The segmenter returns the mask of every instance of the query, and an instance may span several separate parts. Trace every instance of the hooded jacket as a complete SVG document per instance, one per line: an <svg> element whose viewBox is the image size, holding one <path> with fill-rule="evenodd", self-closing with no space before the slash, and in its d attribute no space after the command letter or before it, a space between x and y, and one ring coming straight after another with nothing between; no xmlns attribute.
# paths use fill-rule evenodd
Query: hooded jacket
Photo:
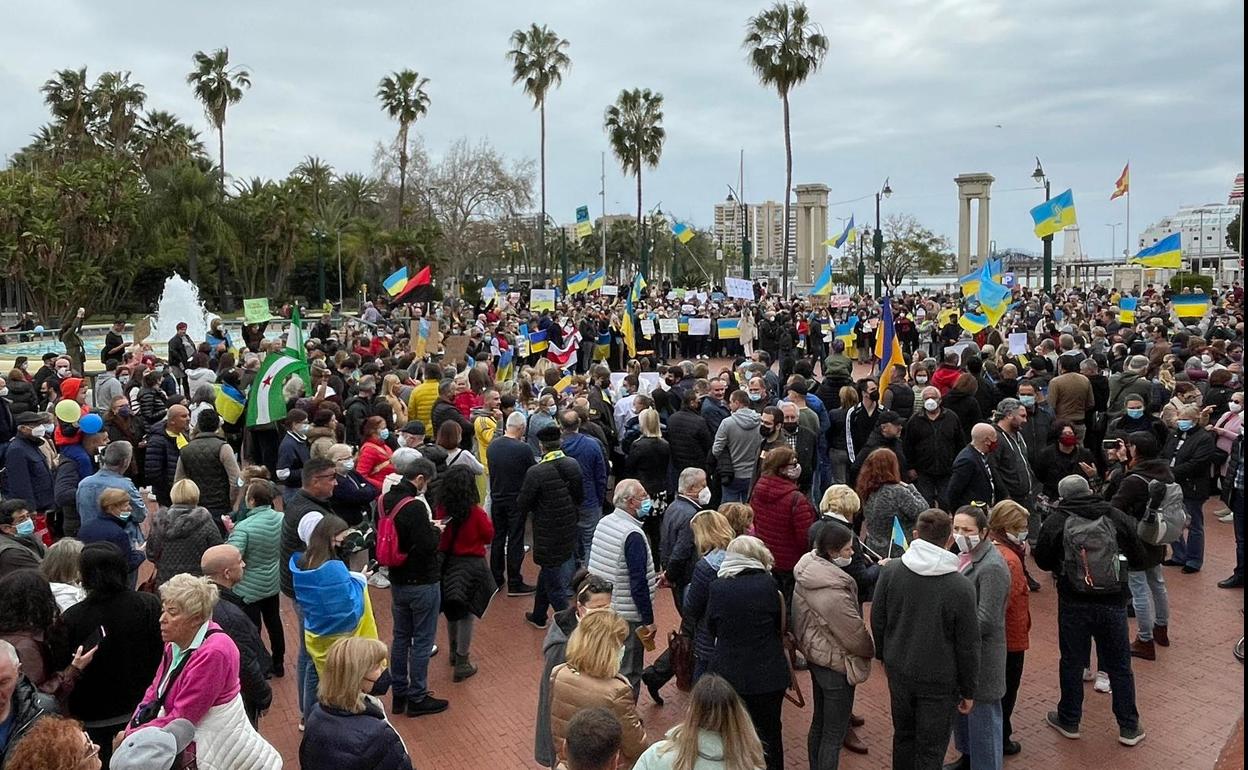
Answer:
<svg viewBox="0 0 1248 770"><path fill-rule="evenodd" d="M152 520L147 542L146 553L156 566L157 572L156 578L157 586L162 585L176 574L185 573L201 575L200 560L207 549L223 542L220 532L208 510L203 507L179 504L157 511Z"/></svg>
<svg viewBox="0 0 1248 770"><path fill-rule="evenodd" d="M815 510L808 499L791 479L775 475L763 475L758 480L749 500L755 514L754 525L755 533L769 548L775 559L774 569L783 572L791 572L798 561L807 550L807 533L816 516Z"/></svg>
<svg viewBox="0 0 1248 770"><path fill-rule="evenodd" d="M697 735L698 749L691 770L725 770L723 739L720 734L700 728ZM633 770L671 770L674 766L678 754L674 745L665 739L651 745L633 766ZM668 731L669 738L675 727Z"/></svg>
<svg viewBox="0 0 1248 770"><path fill-rule="evenodd" d="M759 432L760 415L752 409L743 407L738 409L722 421L713 441L711 451L719 461L720 468L730 464L734 478L752 480L754 468L762 438ZM722 461L726 456L729 462Z"/></svg>
<svg viewBox="0 0 1248 770"><path fill-rule="evenodd" d="M1110 501L1110 505L1138 521L1143 519L1149 505L1149 481L1156 480L1171 484L1174 480L1171 471L1166 461L1162 459L1154 459L1141 462L1125 472ZM1161 564L1166 557L1167 550L1165 545L1156 546L1141 542L1140 546L1143 559L1134 563L1129 562L1128 566L1133 570L1146 570Z"/></svg>
<svg viewBox="0 0 1248 770"><path fill-rule="evenodd" d="M1125 414L1127 397L1134 395L1142 398L1147 412L1151 401L1152 389L1152 383L1147 379L1136 372L1124 371L1111 377L1109 383L1108 405L1107 412L1110 419L1115 419Z"/></svg>
<svg viewBox="0 0 1248 770"><path fill-rule="evenodd" d="M793 597L793 629L800 648L811 663L846 674L845 658L850 655L869 660L874 657L874 645L860 612L856 584L853 578L833 563L811 552L804 555L794 568L795 586Z"/></svg>
<svg viewBox="0 0 1248 770"><path fill-rule="evenodd" d="M566 648L569 637L579 623L574 606L556 613L542 645L544 663L540 681L535 729L534 759L544 767L554 767L557 757L551 730L550 697L550 675L554 668L566 661Z"/></svg>

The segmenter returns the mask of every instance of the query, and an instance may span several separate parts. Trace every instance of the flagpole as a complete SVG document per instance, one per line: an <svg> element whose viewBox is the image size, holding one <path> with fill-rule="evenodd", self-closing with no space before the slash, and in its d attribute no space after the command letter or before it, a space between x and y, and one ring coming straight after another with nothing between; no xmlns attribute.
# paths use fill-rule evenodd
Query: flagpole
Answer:
<svg viewBox="0 0 1248 770"><path fill-rule="evenodd" d="M1128 170L1128 175L1126 195L1126 218L1125 223L1127 239L1127 253L1130 254L1131 248L1131 241L1130 212L1130 193L1131 183L1129 167L1131 162L1128 160L1127 168ZM1113 255L1115 260L1117 255Z"/></svg>

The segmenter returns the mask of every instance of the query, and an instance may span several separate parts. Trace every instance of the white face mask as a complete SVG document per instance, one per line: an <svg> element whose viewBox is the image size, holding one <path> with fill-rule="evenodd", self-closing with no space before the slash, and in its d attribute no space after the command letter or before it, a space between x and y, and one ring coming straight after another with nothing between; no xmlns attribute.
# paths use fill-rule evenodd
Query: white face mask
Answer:
<svg viewBox="0 0 1248 770"><path fill-rule="evenodd" d="M1243 405L1237 402L1231 402L1228 406L1229 411L1232 413L1238 413L1242 411ZM0 395L4 395L4 391L0 388Z"/></svg>
<svg viewBox="0 0 1248 770"><path fill-rule="evenodd" d="M41 439L45 437L47 430L47 426L42 424L32 427L31 434L33 437Z"/></svg>
<svg viewBox="0 0 1248 770"><path fill-rule="evenodd" d="M709 504L712 496L709 488L704 488L698 492L697 499L698 503L703 506Z"/></svg>
<svg viewBox="0 0 1248 770"><path fill-rule="evenodd" d="M955 542L960 553L968 553L978 546L981 539L979 535L968 535L957 534L955 537Z"/></svg>
<svg viewBox="0 0 1248 770"><path fill-rule="evenodd" d="M841 568L846 567L850 565L852 561L852 557L836 557L832 559L832 563Z"/></svg>
<svg viewBox="0 0 1248 770"><path fill-rule="evenodd" d="M915 382L918 384L926 384L928 381L928 377L925 375L920 375L915 377Z"/></svg>
<svg viewBox="0 0 1248 770"><path fill-rule="evenodd" d="M1026 539L1028 535L1028 530L1024 530L1017 533L1008 533L1008 538L1013 542L1021 545Z"/></svg>
<svg viewBox="0 0 1248 770"><path fill-rule="evenodd" d="M929 412L934 412L938 410L940 406L939 400L929 398L924 401L924 409Z"/></svg>
<svg viewBox="0 0 1248 770"><path fill-rule="evenodd" d="M349 472L353 470L355 465L353 460L347 460L340 463L340 467L343 472Z"/></svg>

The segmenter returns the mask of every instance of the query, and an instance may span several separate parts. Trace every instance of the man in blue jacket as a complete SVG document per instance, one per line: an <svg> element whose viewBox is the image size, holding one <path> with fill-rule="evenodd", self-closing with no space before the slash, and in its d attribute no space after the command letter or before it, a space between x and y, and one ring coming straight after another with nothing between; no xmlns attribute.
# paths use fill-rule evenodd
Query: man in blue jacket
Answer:
<svg viewBox="0 0 1248 770"><path fill-rule="evenodd" d="M6 472L0 476L0 497L5 499L18 498L28 501L32 512L45 512L52 508L54 501L54 484L49 460L51 456L45 436L51 431L51 418L47 412L29 412L16 416L17 434L8 443L0 447L0 465Z"/></svg>
<svg viewBox="0 0 1248 770"><path fill-rule="evenodd" d="M580 419L576 411L570 409L561 412L559 417L562 434L561 445L564 454L576 460L581 469L584 494L580 507L576 548L576 562L578 567L583 566L586 562L596 526L601 517L607 485L607 472L606 459L600 443L592 437L579 433Z"/></svg>

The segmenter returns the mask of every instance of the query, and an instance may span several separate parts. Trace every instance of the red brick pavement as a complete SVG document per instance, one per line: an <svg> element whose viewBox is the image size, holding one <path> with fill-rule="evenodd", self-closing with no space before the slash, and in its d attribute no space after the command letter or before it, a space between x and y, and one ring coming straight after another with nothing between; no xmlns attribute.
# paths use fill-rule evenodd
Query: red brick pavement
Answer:
<svg viewBox="0 0 1248 770"><path fill-rule="evenodd" d="M1215 582L1230 573L1235 558L1231 526L1210 518L1206 570L1193 576L1166 569L1172 607L1171 648L1159 648L1156 662L1134 661L1138 703L1148 738L1134 749L1118 745L1109 696L1094 692L1088 684L1081 741L1066 740L1044 724L1045 711L1054 707L1058 695L1055 592L1050 584L1032 596L1033 630L1014 721L1023 752L1005 763L1010 769L1096 767L1100 770L1153 768L1209 770L1236 732L1238 749L1217 766L1223 770L1244 767L1242 735L1244 684L1242 665L1231 656L1232 646L1244 631L1239 613L1244 594L1216 588ZM522 616L531 601L497 595L474 638L473 659L481 671L465 683L452 684L446 652L445 626L438 630L443 652L431 661L430 678L433 691L452 702L447 713L416 719L398 717L394 720L419 770L537 768L532 751L537 682L542 666L540 647L544 633L525 625ZM858 690L856 711L868 720L859 733L872 750L867 757L843 753L842 766L854 770L889 767L891 734L885 678L877 665L871 679ZM261 732L280 749L288 768L298 767L298 722L293 675L274 681L274 706L262 719ZM785 704L786 768L807 768L805 742L811 712ZM671 685L664 692L668 704L657 708L643 692L640 710L651 736L658 736L682 717L686 697ZM370 589L382 639L390 639L389 591ZM658 600L661 635L674 626L677 616L665 591ZM287 671L293 673L296 623L287 605L283 615L290 648ZM809 696L809 679L802 686Z"/></svg>

